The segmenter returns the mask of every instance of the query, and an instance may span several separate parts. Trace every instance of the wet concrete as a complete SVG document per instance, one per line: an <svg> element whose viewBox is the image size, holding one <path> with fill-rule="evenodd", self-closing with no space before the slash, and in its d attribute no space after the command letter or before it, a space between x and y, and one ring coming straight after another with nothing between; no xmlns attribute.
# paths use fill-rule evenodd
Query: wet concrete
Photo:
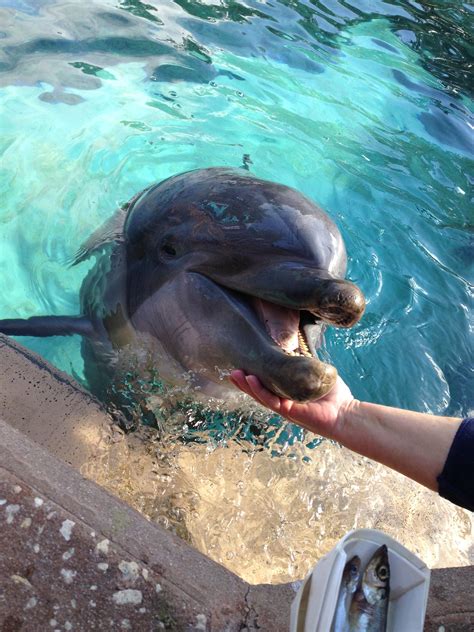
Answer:
<svg viewBox="0 0 474 632"><path fill-rule="evenodd" d="M13 341L0 335L0 632L42 632L48 630L133 630L142 632L162 630L259 631L278 632L288 630L290 605L295 594L290 585L270 586L251 586L109 494L94 483L83 478L77 470L107 437L110 421L100 404L71 379ZM466 632L474 629L474 567L433 570L425 629L429 632Z"/></svg>

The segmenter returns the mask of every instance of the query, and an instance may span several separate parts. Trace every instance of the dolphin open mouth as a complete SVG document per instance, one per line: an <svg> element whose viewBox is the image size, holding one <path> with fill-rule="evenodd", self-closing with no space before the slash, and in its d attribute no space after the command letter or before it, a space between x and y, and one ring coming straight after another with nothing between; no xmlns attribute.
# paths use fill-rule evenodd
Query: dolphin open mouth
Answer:
<svg viewBox="0 0 474 632"><path fill-rule="evenodd" d="M231 293L237 301L234 306L240 305L239 311L254 333L246 339L242 338L237 352L242 361L233 362L233 368L241 368L247 372L257 375L265 386L279 396L300 401L308 401L317 399L323 396L332 388L337 376L336 368L319 360L317 350L321 343L325 324L322 319L311 310L303 308L285 307L267 300L220 286L222 291ZM236 349L231 343L233 358Z"/></svg>
<svg viewBox="0 0 474 632"><path fill-rule="evenodd" d="M337 378L336 368L320 360L317 353L326 324L345 327L355 323L361 316L365 302L359 289L350 282L339 279L320 279L318 274L308 272L299 266L296 274L281 280L288 268L276 272L264 266L254 274L236 276L213 274L212 276L196 270L187 270L185 274L178 274L168 283L162 286L132 318L135 328L144 330L169 326L170 314L166 306L172 302L178 306L192 306L193 319L184 308L177 311L165 343L170 355L178 360L182 367L199 375L200 385L206 379L220 386L226 371L239 368L250 374L256 375L269 390L282 397L299 401L311 401L324 396L333 386Z"/></svg>
<svg viewBox="0 0 474 632"><path fill-rule="evenodd" d="M299 401L311 401L324 396L334 386L337 376L336 368L320 360L317 351L321 344L325 326L350 327L360 319L365 307L365 300L359 288L349 281L330 277L321 278L320 271L298 265L292 266L287 264L277 267L262 266L255 270L247 270L235 277L216 273L188 272L187 276L194 279L197 294L206 314L204 321L216 323L216 317L225 323L225 328L212 328L212 342L206 348L206 357L200 366L226 366L241 369L257 376L268 389L282 397ZM215 310L219 304L218 315Z"/></svg>
<svg viewBox="0 0 474 632"><path fill-rule="evenodd" d="M267 332L274 342L287 354L293 356L300 356L313 357L307 337L306 327L311 317L310 313L306 311L302 312L277 305L259 298L252 298L251 303L259 319L264 325Z"/></svg>

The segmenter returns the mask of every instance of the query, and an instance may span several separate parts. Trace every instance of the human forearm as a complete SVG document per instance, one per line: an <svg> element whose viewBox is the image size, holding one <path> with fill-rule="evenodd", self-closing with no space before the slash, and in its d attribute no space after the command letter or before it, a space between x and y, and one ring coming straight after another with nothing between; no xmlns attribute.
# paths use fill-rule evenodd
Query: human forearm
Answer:
<svg viewBox="0 0 474 632"><path fill-rule="evenodd" d="M394 469L434 491L438 491L437 477L441 472L461 420L425 414L353 400L341 411L336 427L335 439L348 448Z"/></svg>

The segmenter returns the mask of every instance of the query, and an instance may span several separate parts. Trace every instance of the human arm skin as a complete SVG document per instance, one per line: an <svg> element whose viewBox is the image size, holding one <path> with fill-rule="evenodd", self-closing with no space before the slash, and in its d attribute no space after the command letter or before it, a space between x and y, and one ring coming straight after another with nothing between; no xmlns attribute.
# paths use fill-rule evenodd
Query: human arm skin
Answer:
<svg viewBox="0 0 474 632"><path fill-rule="evenodd" d="M255 376L246 376L242 370L231 372L231 380L236 386L268 408L313 432L337 441L351 450L388 466L434 491L438 491L437 477L442 471L455 435L461 423L460 419L444 417L404 410L356 400L343 380L339 376L334 388L325 397L313 402L301 403L281 398L267 390Z"/></svg>

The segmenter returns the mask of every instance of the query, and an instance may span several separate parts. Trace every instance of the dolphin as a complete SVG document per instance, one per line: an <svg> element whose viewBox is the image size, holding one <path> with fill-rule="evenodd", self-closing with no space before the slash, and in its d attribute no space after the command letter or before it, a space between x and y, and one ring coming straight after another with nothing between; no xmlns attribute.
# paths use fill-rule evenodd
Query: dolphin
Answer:
<svg viewBox="0 0 474 632"><path fill-rule="evenodd" d="M167 179L142 191L88 239L76 256L75 264L95 255L96 262L82 283L80 299L82 314L75 316L50 316L0 320L0 332L12 335L43 336L81 334L86 376L93 391L105 400L110 396L110 382L117 371L120 350L131 350L138 364L155 366L164 382L177 383L181 380L207 395L227 399L234 388L226 376L235 367L256 375L268 389L283 397L303 401L318 399L328 393L337 378L336 368L319 360L317 354L325 326L351 327L361 318L366 304L362 291L345 277L347 260L344 242L336 225L315 203L292 188L257 178L244 169L214 167L186 172Z"/></svg>

